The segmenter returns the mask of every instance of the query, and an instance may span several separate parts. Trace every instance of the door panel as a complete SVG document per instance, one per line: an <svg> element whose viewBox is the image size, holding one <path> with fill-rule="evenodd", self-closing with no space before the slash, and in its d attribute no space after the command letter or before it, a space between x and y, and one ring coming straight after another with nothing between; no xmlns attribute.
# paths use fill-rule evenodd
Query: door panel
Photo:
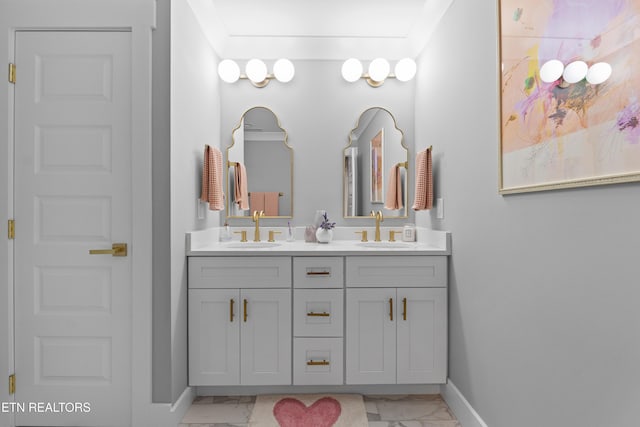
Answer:
<svg viewBox="0 0 640 427"><path fill-rule="evenodd" d="M242 289L241 294L241 299L243 303L243 319L241 329L241 384L246 385L282 385L291 384L291 289Z"/></svg>
<svg viewBox="0 0 640 427"><path fill-rule="evenodd" d="M396 290L380 288L376 289L347 289L346 318L347 325L346 334L346 384L394 384L396 380L396 323L397 311L393 308L393 320L390 315L390 306L389 299L395 305Z"/></svg>
<svg viewBox="0 0 640 427"><path fill-rule="evenodd" d="M131 38L128 32L16 32L15 60L19 76L15 86L15 214L16 222L15 257L15 342L16 402L87 402L91 410L54 413L20 413L15 416L17 425L42 426L80 425L127 426L131 419L131 249L128 257L89 254L89 249L110 249L113 242L131 242Z"/></svg>
<svg viewBox="0 0 640 427"><path fill-rule="evenodd" d="M189 385L240 385L240 324L239 289L189 289Z"/></svg>
<svg viewBox="0 0 640 427"><path fill-rule="evenodd" d="M401 288L397 290L398 296L398 313L397 330L398 354L397 383L446 383L446 288ZM404 308L403 301L406 297L406 321L403 315Z"/></svg>

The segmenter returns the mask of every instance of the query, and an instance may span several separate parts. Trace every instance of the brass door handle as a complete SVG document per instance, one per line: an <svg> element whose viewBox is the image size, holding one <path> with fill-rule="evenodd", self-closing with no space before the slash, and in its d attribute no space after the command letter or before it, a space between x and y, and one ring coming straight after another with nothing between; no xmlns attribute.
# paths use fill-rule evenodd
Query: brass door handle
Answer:
<svg viewBox="0 0 640 427"><path fill-rule="evenodd" d="M403 320L406 321L407 319L407 298L403 298Z"/></svg>
<svg viewBox="0 0 640 427"><path fill-rule="evenodd" d="M330 362L325 360L319 361L310 360L306 362L308 366L323 366L330 365Z"/></svg>
<svg viewBox="0 0 640 427"><path fill-rule="evenodd" d="M329 313L325 312L320 313L314 312L308 312L307 315L309 317L329 317L330 315Z"/></svg>
<svg viewBox="0 0 640 427"><path fill-rule="evenodd" d="M234 316L234 299L230 299L230 322L233 322Z"/></svg>
<svg viewBox="0 0 640 427"><path fill-rule="evenodd" d="M112 245L112 249L93 249L89 250L89 254L94 255L111 255L115 257L126 257L128 252L127 251L127 243L115 243Z"/></svg>
<svg viewBox="0 0 640 427"><path fill-rule="evenodd" d="M245 299L243 301L243 309L244 313L243 314L244 318L244 322L247 322L247 313L248 301L249 300Z"/></svg>
<svg viewBox="0 0 640 427"><path fill-rule="evenodd" d="M390 321L393 321L393 298L390 298L389 301L389 313Z"/></svg>

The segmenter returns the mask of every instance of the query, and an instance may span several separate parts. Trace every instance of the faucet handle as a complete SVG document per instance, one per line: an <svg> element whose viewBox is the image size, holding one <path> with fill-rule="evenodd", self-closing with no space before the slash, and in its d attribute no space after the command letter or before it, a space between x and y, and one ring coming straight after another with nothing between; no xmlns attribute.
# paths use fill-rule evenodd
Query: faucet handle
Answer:
<svg viewBox="0 0 640 427"><path fill-rule="evenodd" d="M277 234L283 234L281 233L283 232L279 231L270 230L269 233L268 242L275 242L275 238L274 235Z"/></svg>
<svg viewBox="0 0 640 427"><path fill-rule="evenodd" d="M361 234L362 235L361 240L361 242L368 242L368 239L367 230L362 230L364 231L358 231L354 233L359 234Z"/></svg>
<svg viewBox="0 0 640 427"><path fill-rule="evenodd" d="M247 234L246 230L241 230L243 231L236 231L233 233L237 234L241 234L241 242L247 242Z"/></svg>
<svg viewBox="0 0 640 427"><path fill-rule="evenodd" d="M390 230L389 233L389 242L395 242L395 235L403 232L401 231L403 230Z"/></svg>

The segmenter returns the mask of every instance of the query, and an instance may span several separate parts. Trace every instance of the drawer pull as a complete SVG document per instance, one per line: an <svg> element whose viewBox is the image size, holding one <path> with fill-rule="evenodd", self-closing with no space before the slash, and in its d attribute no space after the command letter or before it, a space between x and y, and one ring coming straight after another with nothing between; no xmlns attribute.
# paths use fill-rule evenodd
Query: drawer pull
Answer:
<svg viewBox="0 0 640 427"><path fill-rule="evenodd" d="M393 298L390 298L389 301L389 313L390 321L393 321Z"/></svg>
<svg viewBox="0 0 640 427"><path fill-rule="evenodd" d="M331 272L329 271L316 271L318 272L312 271L307 271L306 274L308 276L327 276L331 275Z"/></svg>
<svg viewBox="0 0 640 427"><path fill-rule="evenodd" d="M318 361L310 360L306 362L308 366L325 366L330 365L330 362L326 360Z"/></svg>
<svg viewBox="0 0 640 427"><path fill-rule="evenodd" d="M330 317L330 313L324 312L320 313L312 312L308 312L307 315L309 317Z"/></svg>
<svg viewBox="0 0 640 427"><path fill-rule="evenodd" d="M247 322L247 317L248 313L247 312L248 304L248 300L246 299L243 300L244 310L244 322Z"/></svg>
<svg viewBox="0 0 640 427"><path fill-rule="evenodd" d="M234 299L230 299L230 322L233 322L234 316Z"/></svg>
<svg viewBox="0 0 640 427"><path fill-rule="evenodd" d="M406 321L407 319L407 298L403 298L403 320Z"/></svg>

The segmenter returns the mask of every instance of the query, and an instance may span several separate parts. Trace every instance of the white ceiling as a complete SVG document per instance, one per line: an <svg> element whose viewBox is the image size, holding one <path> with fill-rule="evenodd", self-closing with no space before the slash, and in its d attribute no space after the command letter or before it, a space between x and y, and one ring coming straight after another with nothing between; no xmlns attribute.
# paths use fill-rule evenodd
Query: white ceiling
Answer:
<svg viewBox="0 0 640 427"><path fill-rule="evenodd" d="M377 57L385 57L392 60L408 56L414 58L419 55L429 38L453 0L188 0L211 44L221 58L246 59L250 58L273 59L284 57L292 59L332 59L341 60L351 57L367 60Z"/></svg>

